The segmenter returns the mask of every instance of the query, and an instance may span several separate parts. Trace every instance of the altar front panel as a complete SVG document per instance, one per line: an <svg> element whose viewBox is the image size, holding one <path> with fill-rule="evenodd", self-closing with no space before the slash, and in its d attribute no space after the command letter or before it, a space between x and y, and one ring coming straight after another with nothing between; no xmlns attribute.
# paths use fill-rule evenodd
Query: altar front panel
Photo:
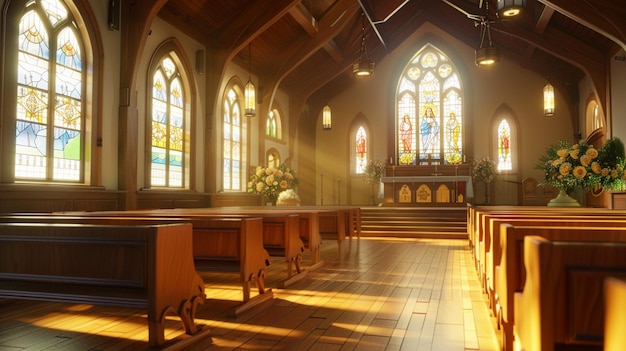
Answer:
<svg viewBox="0 0 626 351"><path fill-rule="evenodd" d="M429 206L464 205L474 196L472 182L470 176L453 176L438 175L434 176L406 176L384 177L380 179L384 186L385 204L390 205L419 206Z"/></svg>

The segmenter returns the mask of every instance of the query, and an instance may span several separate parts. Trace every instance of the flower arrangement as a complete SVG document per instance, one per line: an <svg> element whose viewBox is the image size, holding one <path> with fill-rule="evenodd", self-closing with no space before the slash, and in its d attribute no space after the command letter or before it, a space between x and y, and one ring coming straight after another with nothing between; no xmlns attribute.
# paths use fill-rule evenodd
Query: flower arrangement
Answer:
<svg viewBox="0 0 626 351"><path fill-rule="evenodd" d="M495 162L488 157L484 157L484 158L473 161L472 176L472 180L476 183L480 182L489 183L495 180L496 174L496 167Z"/></svg>
<svg viewBox="0 0 626 351"><path fill-rule="evenodd" d="M614 190L623 189L626 182L626 177L624 173L624 145L617 137L607 141L603 148L599 150L582 140L575 144L571 144L566 141L561 141L548 147L545 154L541 156L535 168L543 170L545 174L545 183L565 192L576 190L588 190L596 187L600 187L605 190Z"/></svg>
<svg viewBox="0 0 626 351"><path fill-rule="evenodd" d="M375 184L381 181L379 180L384 176L386 167L384 163L379 161L370 160L367 164L364 170L364 174L365 176L364 181L369 184Z"/></svg>
<svg viewBox="0 0 626 351"><path fill-rule="evenodd" d="M284 164L282 164L276 168L272 167L265 168L260 166L256 167L254 174L251 175L247 184L247 192L257 194L276 199L281 192L288 189L292 189L296 187L298 183L295 172L289 168Z"/></svg>

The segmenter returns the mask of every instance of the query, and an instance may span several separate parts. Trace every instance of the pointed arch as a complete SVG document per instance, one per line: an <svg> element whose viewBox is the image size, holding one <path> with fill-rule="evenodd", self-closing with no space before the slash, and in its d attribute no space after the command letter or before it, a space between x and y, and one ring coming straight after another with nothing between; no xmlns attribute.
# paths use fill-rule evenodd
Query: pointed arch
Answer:
<svg viewBox="0 0 626 351"><path fill-rule="evenodd" d="M248 154L247 147L248 144L247 121L243 114L243 104L244 98L243 85L238 78L232 78L226 86L223 96L222 107L222 186L224 191L243 191L245 180Z"/></svg>
<svg viewBox="0 0 626 351"><path fill-rule="evenodd" d="M512 109L506 104L502 104L496 111L492 120L491 125L492 154L493 158L496 162L496 169L501 173L517 173L518 169L520 148L519 147L519 137L518 120Z"/></svg>
<svg viewBox="0 0 626 351"><path fill-rule="evenodd" d="M403 165L457 164L462 162L464 154L465 127L464 118L464 101L461 77L459 71L453 61L441 50L431 43L427 43L412 56L400 74L396 92L396 121L395 146L397 163Z"/></svg>
<svg viewBox="0 0 626 351"><path fill-rule="evenodd" d="M148 111L146 125L146 184L150 187L158 187L188 189L192 188L191 180L192 168L193 122L192 113L195 102L194 84L190 82L192 69L181 45L176 39L167 39L155 51L150 62L147 86L148 96L147 107Z"/></svg>
<svg viewBox="0 0 626 351"><path fill-rule="evenodd" d="M281 107L276 102L273 107L270 111L266 119L265 128L265 136L271 138L282 140L283 138L283 116Z"/></svg>
<svg viewBox="0 0 626 351"><path fill-rule="evenodd" d="M72 1L57 0L45 1L31 1L16 0L5 2L2 21L3 40L2 45L3 66L2 83L2 142L0 146L3 168L0 179L8 183L20 180L48 183L73 183L98 185L100 179L100 160L97 151L100 129L98 114L100 110L100 62L102 55L102 43L89 2L80 0Z"/></svg>
<svg viewBox="0 0 626 351"><path fill-rule="evenodd" d="M359 113L353 120L350 127L349 147L350 163L350 175L363 175L366 166L369 161L372 160L372 141L373 135L367 119L363 114Z"/></svg>

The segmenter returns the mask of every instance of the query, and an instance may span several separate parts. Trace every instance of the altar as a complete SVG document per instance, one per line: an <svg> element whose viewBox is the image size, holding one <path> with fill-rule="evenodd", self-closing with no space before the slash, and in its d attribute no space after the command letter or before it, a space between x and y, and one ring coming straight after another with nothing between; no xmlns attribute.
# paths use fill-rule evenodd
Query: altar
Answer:
<svg viewBox="0 0 626 351"><path fill-rule="evenodd" d="M392 206L444 206L465 205L474 195L472 179L469 173L469 165L456 165L452 166L387 166L385 176L380 179L384 189L384 200L383 205Z"/></svg>

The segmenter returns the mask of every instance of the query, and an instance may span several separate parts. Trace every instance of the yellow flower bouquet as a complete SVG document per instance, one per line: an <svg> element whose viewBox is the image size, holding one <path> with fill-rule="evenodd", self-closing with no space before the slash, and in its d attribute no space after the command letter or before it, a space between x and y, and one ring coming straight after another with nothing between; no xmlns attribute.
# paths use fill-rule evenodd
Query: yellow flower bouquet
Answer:
<svg viewBox="0 0 626 351"><path fill-rule="evenodd" d="M247 184L247 192L262 195L275 201L278 196L282 191L295 188L298 183L295 172L284 164L281 164L278 168L270 167L265 168L260 166L256 167L254 174L251 175Z"/></svg>
<svg viewBox="0 0 626 351"><path fill-rule="evenodd" d="M535 168L543 170L545 174L545 183L565 192L576 190L588 190L595 187L600 187L605 190L614 190L623 189L626 182L626 178L624 174L624 145L617 137L607 141L603 148L599 150L582 140L575 144L571 144L566 141L561 141L548 147L545 154L541 156Z"/></svg>

